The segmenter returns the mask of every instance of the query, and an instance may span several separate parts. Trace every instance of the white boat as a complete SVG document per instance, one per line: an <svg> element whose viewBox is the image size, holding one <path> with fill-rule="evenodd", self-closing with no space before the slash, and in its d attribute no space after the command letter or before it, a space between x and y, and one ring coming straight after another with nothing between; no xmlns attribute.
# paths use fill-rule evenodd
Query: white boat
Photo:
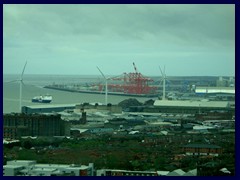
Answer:
<svg viewBox="0 0 240 180"><path fill-rule="evenodd" d="M50 95L43 95L45 96L39 95L41 96L36 96L32 98L32 102L45 103L50 103L52 100L52 96Z"/></svg>

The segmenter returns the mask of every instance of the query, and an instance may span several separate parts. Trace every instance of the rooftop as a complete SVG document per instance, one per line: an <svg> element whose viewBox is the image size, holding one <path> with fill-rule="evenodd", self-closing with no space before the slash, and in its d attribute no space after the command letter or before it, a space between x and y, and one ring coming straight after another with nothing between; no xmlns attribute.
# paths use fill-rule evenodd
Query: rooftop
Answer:
<svg viewBox="0 0 240 180"><path fill-rule="evenodd" d="M196 148L208 148L217 149L222 148L220 146L208 144L186 144L188 145L184 145L183 147Z"/></svg>
<svg viewBox="0 0 240 180"><path fill-rule="evenodd" d="M164 100L155 100L154 105L155 106L161 106L176 107L174 106L183 107L199 107L197 108L207 107L224 108L230 107L229 106L229 102L225 101L180 101Z"/></svg>
<svg viewBox="0 0 240 180"><path fill-rule="evenodd" d="M235 94L235 87L196 87L196 88L195 92L198 93L222 93Z"/></svg>
<svg viewBox="0 0 240 180"><path fill-rule="evenodd" d="M40 104L42 105L38 105L24 106L32 109L38 109L43 108L41 109L48 108L54 108L69 107L74 107L77 105L75 104Z"/></svg>

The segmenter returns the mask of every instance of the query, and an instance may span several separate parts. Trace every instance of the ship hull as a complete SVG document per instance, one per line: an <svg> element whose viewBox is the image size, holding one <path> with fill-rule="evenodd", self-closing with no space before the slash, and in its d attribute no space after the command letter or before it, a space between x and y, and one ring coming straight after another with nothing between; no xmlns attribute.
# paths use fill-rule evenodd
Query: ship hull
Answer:
<svg viewBox="0 0 240 180"><path fill-rule="evenodd" d="M37 103L50 103L52 100L52 96L46 95L48 96L37 96L32 98L32 102Z"/></svg>
<svg viewBox="0 0 240 180"><path fill-rule="evenodd" d="M42 100L32 99L32 102L39 103L50 103L52 101L50 100Z"/></svg>

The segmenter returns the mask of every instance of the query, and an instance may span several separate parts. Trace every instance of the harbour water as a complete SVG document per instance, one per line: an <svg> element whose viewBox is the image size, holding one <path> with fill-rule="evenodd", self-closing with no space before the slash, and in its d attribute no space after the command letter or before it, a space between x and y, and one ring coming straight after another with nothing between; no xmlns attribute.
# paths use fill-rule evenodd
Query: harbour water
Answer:
<svg viewBox="0 0 240 180"><path fill-rule="evenodd" d="M78 104L86 102L96 102L104 104L105 100L105 94L91 94L71 92L67 92L49 89L43 88L44 86L54 84L52 83L71 84L86 84L86 83L90 84L96 82L101 82L101 78L99 76L67 75L31 75L25 74L23 80L24 84L22 86L22 106L37 105L39 103L32 103L31 100L34 96L49 94L53 96L53 100L50 104ZM20 78L19 75L3 75L3 113L20 112L19 106L20 100L19 102L20 90L20 85L19 81L10 82ZM120 96L112 95L108 95L108 102L113 104L117 104L122 101L131 97ZM135 98L140 102L144 102L150 98L142 97L132 97Z"/></svg>

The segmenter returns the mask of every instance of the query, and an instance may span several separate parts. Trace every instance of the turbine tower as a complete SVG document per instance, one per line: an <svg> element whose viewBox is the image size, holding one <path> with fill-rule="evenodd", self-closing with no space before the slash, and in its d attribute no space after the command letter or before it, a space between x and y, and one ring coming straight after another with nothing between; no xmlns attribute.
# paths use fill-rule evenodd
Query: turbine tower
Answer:
<svg viewBox="0 0 240 180"><path fill-rule="evenodd" d="M99 68L98 66L97 68L105 80L105 103L107 106L108 102L108 96L107 98L108 94L108 78L105 77L105 76Z"/></svg>
<svg viewBox="0 0 240 180"><path fill-rule="evenodd" d="M162 77L161 81L163 81L163 93L162 100L165 100L165 88L166 78L165 69L165 65L163 71L162 70L160 66L159 65L160 72L161 70Z"/></svg>
<svg viewBox="0 0 240 180"><path fill-rule="evenodd" d="M22 88L23 80L23 76L25 69L25 68L27 64L27 60L26 62L23 69L21 76L20 83L20 105L19 109L20 107L20 111L21 113L22 101Z"/></svg>
<svg viewBox="0 0 240 180"><path fill-rule="evenodd" d="M20 77L20 79L17 79L9 82L19 82L20 84L19 99L19 109L21 114L22 100L22 85L24 84L23 81L23 77L26 65L27 65L27 60L26 62L23 69L22 73Z"/></svg>

